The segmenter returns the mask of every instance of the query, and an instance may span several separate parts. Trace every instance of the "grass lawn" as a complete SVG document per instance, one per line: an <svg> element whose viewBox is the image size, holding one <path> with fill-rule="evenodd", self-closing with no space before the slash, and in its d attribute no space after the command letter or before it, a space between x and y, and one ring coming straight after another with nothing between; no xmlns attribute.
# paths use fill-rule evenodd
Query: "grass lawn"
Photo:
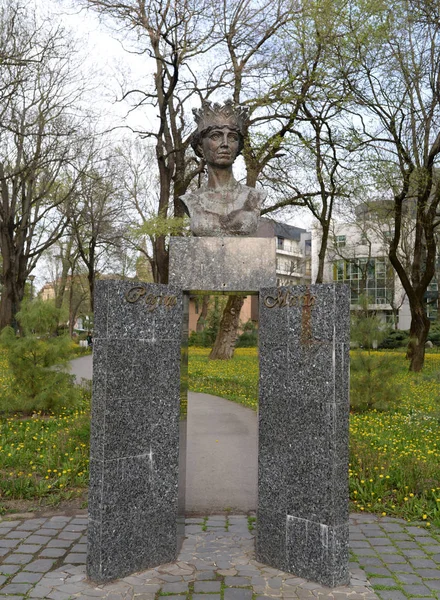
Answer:
<svg viewBox="0 0 440 600"><path fill-rule="evenodd" d="M428 527L440 524L440 354L427 354L424 374L407 373L407 364L402 353L390 353L400 366L396 379L403 387L403 400L395 412L352 414L350 424L350 494L352 510L374 512L422 522ZM46 416L36 415L30 419L1 418L0 465L0 511L12 499L31 499L54 504L77 495L86 488L88 477L89 406L85 398L82 406L73 411L65 409L61 415ZM257 409L258 363L256 349L238 349L232 361L208 361L208 349L190 348L189 381L190 389L225 397L251 408ZM8 384L8 373L4 356L0 355L0 390Z"/></svg>

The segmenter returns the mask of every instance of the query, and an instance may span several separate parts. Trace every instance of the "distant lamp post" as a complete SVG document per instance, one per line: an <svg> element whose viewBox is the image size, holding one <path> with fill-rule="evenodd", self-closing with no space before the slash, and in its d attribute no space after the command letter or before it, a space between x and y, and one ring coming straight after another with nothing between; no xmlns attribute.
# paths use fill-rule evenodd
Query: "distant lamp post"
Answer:
<svg viewBox="0 0 440 600"><path fill-rule="evenodd" d="M30 299L32 302L33 298L33 283L35 279L35 275L29 275L29 277L28 278L31 284L30 291Z"/></svg>

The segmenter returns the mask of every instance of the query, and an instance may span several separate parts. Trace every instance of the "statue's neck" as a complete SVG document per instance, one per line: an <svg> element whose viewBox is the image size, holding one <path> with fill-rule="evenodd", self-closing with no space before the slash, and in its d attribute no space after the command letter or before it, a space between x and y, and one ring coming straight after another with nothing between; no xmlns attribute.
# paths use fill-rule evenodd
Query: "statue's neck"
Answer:
<svg viewBox="0 0 440 600"><path fill-rule="evenodd" d="M233 187L237 183L233 175L232 167L222 168L208 167L208 175L207 188L221 191L223 189Z"/></svg>

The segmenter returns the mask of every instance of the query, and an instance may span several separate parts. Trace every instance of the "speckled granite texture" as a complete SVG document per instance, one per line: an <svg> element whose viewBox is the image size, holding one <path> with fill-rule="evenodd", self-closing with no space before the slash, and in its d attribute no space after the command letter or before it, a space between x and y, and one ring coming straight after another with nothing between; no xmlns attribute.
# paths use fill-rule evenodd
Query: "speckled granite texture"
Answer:
<svg viewBox="0 0 440 600"><path fill-rule="evenodd" d="M236 237L173 237L170 241L170 258L169 281L186 291L199 292L203 291L228 292L258 292L261 287L268 287L276 284L276 259L275 238Z"/></svg>
<svg viewBox="0 0 440 600"><path fill-rule="evenodd" d="M180 414L180 378L183 299L181 291L172 286L113 281L97 281L95 303L94 356L89 506L89 527L87 569L90 579L96 582L112 580L157 565L174 561L178 553L177 532L179 484L179 435L184 435L184 421Z"/></svg>
<svg viewBox="0 0 440 600"><path fill-rule="evenodd" d="M341 285L324 284L289 288L262 289L260 295L259 351L260 363L258 523L256 549L258 561L330 587L348 584L348 430L349 408L349 288Z"/></svg>

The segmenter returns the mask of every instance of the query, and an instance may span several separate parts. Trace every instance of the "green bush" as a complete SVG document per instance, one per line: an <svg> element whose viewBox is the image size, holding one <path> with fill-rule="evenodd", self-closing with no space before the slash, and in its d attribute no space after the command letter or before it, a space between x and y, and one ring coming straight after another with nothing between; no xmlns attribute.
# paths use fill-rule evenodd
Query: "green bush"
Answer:
<svg viewBox="0 0 440 600"><path fill-rule="evenodd" d="M16 316L20 329L20 335L16 335L15 331L10 327L5 327L0 336L0 343L6 351L8 363L13 379L9 390L0 399L0 412L5 413L20 412L24 414L57 412L64 407L72 406L79 400L80 394L73 381L73 377L64 371L72 354L72 346L69 336L58 336L53 333L57 328L59 311L49 302L36 300L24 304L22 309Z"/></svg>
<svg viewBox="0 0 440 600"><path fill-rule="evenodd" d="M382 341L379 345L379 349L392 349L403 348L407 346L409 341L409 332L404 330L391 330L388 334Z"/></svg>
<svg viewBox="0 0 440 600"><path fill-rule="evenodd" d="M390 355L356 350L351 352L350 371L350 407L355 412L363 412L374 409L378 411L389 411L395 409L400 400L402 391L400 385L396 383L395 377L400 369L398 362Z"/></svg>
<svg viewBox="0 0 440 600"><path fill-rule="evenodd" d="M351 409L356 412L362 412L374 409L379 411L392 410L397 404L401 394L401 390L394 380L395 376L399 369L393 356L372 352L371 349L382 344L388 336L389 331L384 323L373 312L368 310L368 302L367 298L362 298L360 310L352 316L351 329L351 340L366 351L354 350L351 355L350 380L350 401Z"/></svg>
<svg viewBox="0 0 440 600"><path fill-rule="evenodd" d="M251 319L244 325L242 334L238 338L236 343L236 347L257 347L258 343L258 330L255 324Z"/></svg>

